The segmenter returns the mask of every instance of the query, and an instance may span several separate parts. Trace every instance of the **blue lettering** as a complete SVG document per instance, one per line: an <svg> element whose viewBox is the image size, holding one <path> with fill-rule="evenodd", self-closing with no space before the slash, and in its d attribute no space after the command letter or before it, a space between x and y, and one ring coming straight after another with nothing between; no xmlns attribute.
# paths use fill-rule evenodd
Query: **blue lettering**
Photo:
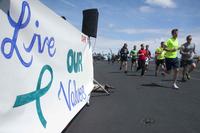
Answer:
<svg viewBox="0 0 200 133"><path fill-rule="evenodd" d="M71 80L69 80L68 85L68 90L65 90L65 89L62 82L60 82L60 88L58 92L58 96L59 100L61 100L60 96L62 92L63 95L68 108L71 112L73 106L74 109L75 106L84 100L86 100L86 95L84 89L84 88L83 84L80 88L76 88L76 82L74 79L73 81L73 85ZM67 92L68 94L65 93Z"/></svg>
<svg viewBox="0 0 200 133"><path fill-rule="evenodd" d="M25 62L21 55L16 44L17 39L20 28L21 29L25 28L28 24L30 20L31 15L30 8L27 2L25 0L22 4L22 9L18 22L16 22L11 18L10 13L8 10L8 14L7 14L9 22L12 27L14 27L14 33L12 39L8 38L7 37L3 39L1 46L1 50L5 58L10 59L12 56L14 51L16 52L17 56L20 61L25 67L29 67L32 63L33 57L31 57L30 61L26 62L26 60ZM25 11L27 7L28 12L28 16L26 20L25 20L23 24L23 22ZM10 49L8 53L5 52L5 50L6 44L10 44Z"/></svg>
<svg viewBox="0 0 200 133"><path fill-rule="evenodd" d="M42 45L41 42L41 38L40 34L38 34L34 33L33 37L29 46L29 48L28 46L27 49L25 45L23 45L25 50L27 51L25 52L31 52L32 49L37 39L38 45L38 51L39 53L43 53L45 48L45 43L48 47L48 53L50 57L53 57L55 55L56 49L55 50L54 45L55 41L53 37L50 38L50 39L47 37L46 36ZM37 19L35 23L35 24L37 28L39 27L39 23ZM52 50L54 51L51 51Z"/></svg>
<svg viewBox="0 0 200 133"><path fill-rule="evenodd" d="M23 1L22 5L22 9L18 20L19 21L15 22L10 15L10 12L8 11L7 15L10 25L14 28L14 32L12 38L6 37L3 40L1 44L1 51L5 58L10 59L13 55L13 54L15 51L18 58L22 65L26 67L30 67L33 61L33 56L31 55L30 59L27 61L25 61L23 57L22 57L18 48L17 43L19 32L20 30L25 28L29 24L31 17L31 12L30 7L27 1ZM27 53L30 53L33 47L37 40L38 47L38 51L39 53L43 53L45 47L45 43L47 45L48 49L48 53L50 57L52 57L54 56L56 52L56 48L54 48L55 41L53 37L47 38L49 37L45 37L43 44L43 46L41 42L41 38L40 34L38 34L34 33L34 34L31 41L29 46L27 48L24 43L23 45L24 49ZM39 22L40 21L36 20L35 25L36 28L39 28ZM26 19L24 18L26 10L27 12L27 17ZM6 51L7 45L10 45L9 50Z"/></svg>
<svg viewBox="0 0 200 133"><path fill-rule="evenodd" d="M82 53L80 52L76 52L71 49L68 51L67 58L67 69L69 73L72 73L74 71L76 73L81 72L83 71L82 60Z"/></svg>
<svg viewBox="0 0 200 133"><path fill-rule="evenodd" d="M71 107L70 100L68 99L70 96L70 89L68 89L68 96L66 95L63 84L62 83L61 81L60 84L60 88L58 93L58 97L60 101L60 96L61 90L63 94L67 105L69 110L71 111ZM70 85L71 81L71 79L68 83L68 87Z"/></svg>
<svg viewBox="0 0 200 133"><path fill-rule="evenodd" d="M70 49L67 56L67 69L69 73L72 73L74 65L73 62L74 56L73 55L73 51L74 50Z"/></svg>
<svg viewBox="0 0 200 133"><path fill-rule="evenodd" d="M78 67L79 65L78 69L79 73L81 71L82 72L83 71L82 60L82 53L80 52L78 52L78 60L77 58L78 62Z"/></svg>
<svg viewBox="0 0 200 133"><path fill-rule="evenodd" d="M56 49L54 47L55 41L53 37L52 36L49 40L48 37L46 37L45 40L46 43L47 41L48 50L49 56L52 57L55 55L56 51ZM54 51L51 51L52 50Z"/></svg>
<svg viewBox="0 0 200 133"><path fill-rule="evenodd" d="M78 54L77 56L76 52L74 52L74 56L72 57L74 57L73 61L74 67L74 72L77 73L78 71L78 59L77 61L78 57Z"/></svg>

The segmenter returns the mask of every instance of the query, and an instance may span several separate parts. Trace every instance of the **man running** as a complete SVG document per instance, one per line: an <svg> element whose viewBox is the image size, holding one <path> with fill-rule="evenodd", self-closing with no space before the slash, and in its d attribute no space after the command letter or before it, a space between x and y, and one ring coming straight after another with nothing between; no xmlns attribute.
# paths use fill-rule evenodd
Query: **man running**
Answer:
<svg viewBox="0 0 200 133"><path fill-rule="evenodd" d="M116 59L116 55L114 54L112 54L112 59L111 57L112 64L114 64Z"/></svg>
<svg viewBox="0 0 200 133"><path fill-rule="evenodd" d="M141 49L139 50L137 54L138 56L138 64L137 71L141 69L142 69L141 74L141 76L143 76L145 71L145 67L146 55L146 50L144 48L144 44L141 44Z"/></svg>
<svg viewBox="0 0 200 133"><path fill-rule="evenodd" d="M145 69L148 70L149 60L150 62L151 56L151 52L149 50L149 45L146 45L146 50L145 48L146 52L146 58L145 65Z"/></svg>
<svg viewBox="0 0 200 133"><path fill-rule="evenodd" d="M177 40L178 34L178 29L173 29L171 32L172 36L171 38L167 40L165 44L166 44L166 47L163 49L166 51L165 55L166 59L165 57L166 69L168 70L165 72L169 74L173 68L173 83L172 87L175 89L176 89L180 88L177 85L177 80L179 69L179 61L177 55L177 51L180 49L178 43L178 38Z"/></svg>
<svg viewBox="0 0 200 133"><path fill-rule="evenodd" d="M136 62L137 58L137 54L136 45L134 45L133 48L130 53L131 59L131 72L134 64L136 68L137 65Z"/></svg>
<svg viewBox="0 0 200 133"><path fill-rule="evenodd" d="M127 64L129 51L128 50L127 45L125 42L124 45L121 49L120 52L120 62L121 60L120 69L121 71L123 65L124 67L125 65L125 71L123 72L127 73Z"/></svg>
<svg viewBox="0 0 200 133"><path fill-rule="evenodd" d="M189 81L190 78L190 74L189 76L190 72L192 72L196 67L196 65L193 59L193 55L196 54L195 51L195 45L196 44L192 43L192 36L190 35L189 34L186 38L186 40L187 42L183 44L182 45L180 51L181 56L182 54L181 59L181 67L183 67L182 76L182 81L186 81L185 76L186 76ZM189 65L190 67L189 71L187 70L188 68Z"/></svg>
<svg viewBox="0 0 200 133"><path fill-rule="evenodd" d="M160 47L156 49L155 54L155 61L156 65L155 76L157 76L159 67L161 66L162 72L164 72L165 66L165 53L164 49L165 43L163 42L162 41Z"/></svg>

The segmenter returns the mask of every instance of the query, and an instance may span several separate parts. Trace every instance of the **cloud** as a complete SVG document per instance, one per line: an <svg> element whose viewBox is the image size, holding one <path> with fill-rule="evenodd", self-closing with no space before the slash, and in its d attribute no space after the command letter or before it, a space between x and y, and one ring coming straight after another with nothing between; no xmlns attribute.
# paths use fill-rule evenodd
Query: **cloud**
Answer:
<svg viewBox="0 0 200 133"><path fill-rule="evenodd" d="M77 6L72 3L66 0L60 0L61 2L68 6L75 8Z"/></svg>
<svg viewBox="0 0 200 133"><path fill-rule="evenodd" d="M108 28L114 28L115 25L111 23L109 23L108 26Z"/></svg>
<svg viewBox="0 0 200 133"><path fill-rule="evenodd" d="M137 45L137 49L141 48L140 47L141 42L142 43L150 45L150 49L153 54L155 50L155 49L160 46L160 42L162 41L166 41L170 36L170 33L168 29L167 34L168 35L164 35L166 34L166 29L152 29L147 31L152 31L157 30L155 31L159 32L163 31L165 33L160 34L156 37L152 37L147 39L137 40L123 40L108 38L103 36L99 36L97 39L96 44L94 50L96 52L100 52L104 51L104 53L106 53L110 51L109 49L113 49L111 50L116 54L118 51L123 45L126 42L128 45L129 50L132 49L133 45ZM193 38L192 42L193 41L195 43L196 47L196 51L200 56L200 30L196 29L192 30L188 32L183 30L180 30L181 32L180 36L178 37L179 43L180 46L182 44L187 40L185 39L188 34L191 34Z"/></svg>
<svg viewBox="0 0 200 133"><path fill-rule="evenodd" d="M101 36L100 35L97 39L96 44L94 48L95 53L96 52L100 52L103 51L108 52L110 48L111 50L112 48L113 52L114 52L116 53L123 44L125 42L126 42L128 41L115 39L108 38Z"/></svg>
<svg viewBox="0 0 200 133"><path fill-rule="evenodd" d="M173 0L145 0L145 3L151 5L159 6L165 8L176 8L177 5L176 4Z"/></svg>
<svg viewBox="0 0 200 133"><path fill-rule="evenodd" d="M132 40L134 41L127 40L123 40L107 38L102 36L99 36L97 39L96 44L94 48L94 52L101 52L106 53L110 52L109 48L110 49L114 52L113 53L117 54L117 53L121 47L122 47L124 43L127 43L128 45L129 50L131 50L134 45L136 45L138 50L140 48L140 44L142 44L142 43L150 45L150 49L153 53L158 46L159 46L161 41L164 41L168 38L164 37L166 38L158 37L160 38L154 38L146 40Z"/></svg>
<svg viewBox="0 0 200 133"><path fill-rule="evenodd" d="M150 13L154 12L154 9L148 6L141 6L139 9L140 12L146 13Z"/></svg>
<svg viewBox="0 0 200 133"><path fill-rule="evenodd" d="M120 29L115 31L118 32L129 34L143 34L147 33L150 34L148 33L157 34L168 34L169 30L170 29L146 29L132 28L128 28L124 29Z"/></svg>

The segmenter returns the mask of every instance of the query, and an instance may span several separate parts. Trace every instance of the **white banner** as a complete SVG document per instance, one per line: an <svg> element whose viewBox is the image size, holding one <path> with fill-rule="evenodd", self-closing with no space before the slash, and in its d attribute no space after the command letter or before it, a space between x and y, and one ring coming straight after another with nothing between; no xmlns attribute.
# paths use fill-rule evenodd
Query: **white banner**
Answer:
<svg viewBox="0 0 200 133"><path fill-rule="evenodd" d="M69 23L64 20L38 1L36 0L0 0L0 84L0 133L60 133L73 118L82 108L86 103L93 88L93 75L92 52L87 40L87 36L84 35Z"/></svg>

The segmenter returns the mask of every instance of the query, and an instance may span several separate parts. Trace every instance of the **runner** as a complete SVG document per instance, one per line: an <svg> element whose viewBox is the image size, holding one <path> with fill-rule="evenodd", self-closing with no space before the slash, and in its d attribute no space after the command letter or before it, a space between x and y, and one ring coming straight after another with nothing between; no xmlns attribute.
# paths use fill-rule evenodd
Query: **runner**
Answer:
<svg viewBox="0 0 200 133"><path fill-rule="evenodd" d="M124 67L125 65L125 71L123 72L127 73L127 64L129 51L128 50L127 45L125 42L124 45L121 49L120 52L120 62L121 60L120 69L121 71L123 65Z"/></svg>
<svg viewBox="0 0 200 133"><path fill-rule="evenodd" d="M141 44L141 48L138 52L137 54L139 58L138 59L138 64L137 71L141 69L142 69L141 74L141 76L143 76L145 71L145 66L146 54L146 50L144 48L144 44Z"/></svg>
<svg viewBox="0 0 200 133"><path fill-rule="evenodd" d="M157 76L160 65L161 66L162 74L164 74L163 71L164 73L165 65L165 53L164 49L165 43L163 42L161 42L161 46L160 47L156 49L155 56L155 61L156 65L155 76Z"/></svg>
<svg viewBox="0 0 200 133"><path fill-rule="evenodd" d="M166 68L167 69L166 73L169 74L170 74L170 73L173 68L173 83L172 87L175 89L176 89L180 88L177 85L177 80L179 69L179 61L177 55L177 51L180 49L178 43L178 38L177 40L178 34L178 29L173 29L171 32L172 36L171 38L167 40L166 45L167 46L163 49L166 51L165 57L167 58L165 58Z"/></svg>
<svg viewBox="0 0 200 133"><path fill-rule="evenodd" d="M144 50L146 50L146 54L145 67L145 71L149 70L148 69L149 62L151 58L151 52L149 50L149 45L146 45L146 49Z"/></svg>
<svg viewBox="0 0 200 133"><path fill-rule="evenodd" d="M131 72L134 64L136 69L137 66L137 62L136 64L137 58L137 54L136 45L134 45L133 48L130 53L131 59Z"/></svg>
<svg viewBox="0 0 200 133"><path fill-rule="evenodd" d="M111 57L112 64L114 64L116 59L116 55L114 54L112 54L112 59Z"/></svg>
<svg viewBox="0 0 200 133"><path fill-rule="evenodd" d="M112 59L110 52L109 54L108 52L107 57L108 64L110 64L111 60L111 57Z"/></svg>
<svg viewBox="0 0 200 133"><path fill-rule="evenodd" d="M182 81L186 81L185 76L186 76L189 81L190 78L190 74L189 76L190 72L192 72L196 67L196 65L193 59L193 55L196 54L195 51L195 45L196 44L192 43L192 36L190 35L189 34L186 38L187 43L186 41L186 43L182 44L180 52L181 56L182 54L181 59L181 67L183 67L182 76ZM190 67L189 71L187 70L188 68L189 65Z"/></svg>

